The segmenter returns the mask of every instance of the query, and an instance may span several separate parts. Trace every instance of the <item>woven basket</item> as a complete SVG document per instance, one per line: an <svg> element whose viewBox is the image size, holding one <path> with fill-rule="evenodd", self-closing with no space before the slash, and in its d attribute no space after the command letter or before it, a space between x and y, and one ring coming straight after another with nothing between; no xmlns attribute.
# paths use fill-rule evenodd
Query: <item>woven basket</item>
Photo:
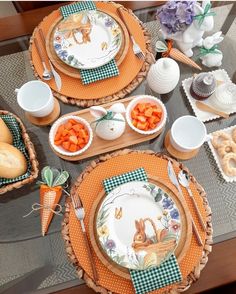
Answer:
<svg viewBox="0 0 236 294"><path fill-rule="evenodd" d="M4 110L0 110L0 115L10 115L14 117L17 121L19 124L22 131L21 135L28 153L31 165L31 172L29 177L23 180L19 181L9 184L0 187L0 194L3 194L14 189L20 188L21 187L26 184L30 183L35 180L38 176L39 169L38 168L38 162L36 158L36 154L33 143L31 141L24 125L20 119L15 115L9 112Z"/></svg>

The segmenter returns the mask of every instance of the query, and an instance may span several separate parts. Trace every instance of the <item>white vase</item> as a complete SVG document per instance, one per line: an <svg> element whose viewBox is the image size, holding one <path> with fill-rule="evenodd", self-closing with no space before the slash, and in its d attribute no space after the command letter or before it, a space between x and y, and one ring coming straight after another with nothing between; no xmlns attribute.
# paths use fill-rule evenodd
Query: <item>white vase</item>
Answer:
<svg viewBox="0 0 236 294"><path fill-rule="evenodd" d="M162 58L156 61L156 63L152 65L150 69L147 77L147 81L149 86L155 93L160 94L165 94L170 92L177 86L180 76L180 70L178 65L177 62L170 58Z"/></svg>

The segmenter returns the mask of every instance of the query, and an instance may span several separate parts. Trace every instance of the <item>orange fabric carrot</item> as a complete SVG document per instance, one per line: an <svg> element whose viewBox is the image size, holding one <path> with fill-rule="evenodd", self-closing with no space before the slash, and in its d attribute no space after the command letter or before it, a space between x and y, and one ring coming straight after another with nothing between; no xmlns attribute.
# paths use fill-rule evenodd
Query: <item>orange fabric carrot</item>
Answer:
<svg viewBox="0 0 236 294"><path fill-rule="evenodd" d="M202 68L195 62L184 54L179 50L175 48L173 48L173 40L169 40L168 39L167 44L162 41L158 41L157 43L162 43L162 47L161 51L158 51L158 48L156 47L157 52L162 52L162 56L165 57L170 57L177 61L179 61L186 64L199 70L202 70ZM164 47L164 51L163 49Z"/></svg>
<svg viewBox="0 0 236 294"><path fill-rule="evenodd" d="M41 228L43 237L47 233L49 226L56 211L55 211L61 198L63 189L62 190L62 185L64 185L67 180L69 176L68 172L64 171L60 171L54 168L50 168L49 166L45 166L41 172L42 180L37 182L40 184L40 205L41 209L40 213L41 221Z"/></svg>
<svg viewBox="0 0 236 294"><path fill-rule="evenodd" d="M56 206L60 201L62 193L62 188L61 186L53 187L48 187L48 186L44 184L40 186L40 203L43 208L40 212L41 222L41 228L43 237L47 232L53 217L53 211L55 210Z"/></svg>

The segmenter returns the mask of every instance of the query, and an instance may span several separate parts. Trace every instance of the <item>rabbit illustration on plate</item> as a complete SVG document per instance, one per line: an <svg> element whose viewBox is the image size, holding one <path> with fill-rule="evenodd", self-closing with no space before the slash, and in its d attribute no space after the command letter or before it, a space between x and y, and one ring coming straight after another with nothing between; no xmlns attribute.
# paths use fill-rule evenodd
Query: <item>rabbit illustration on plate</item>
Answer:
<svg viewBox="0 0 236 294"><path fill-rule="evenodd" d="M216 44L220 43L225 38L221 36L222 32L220 31L210 36L206 37L203 41L203 46L200 50L200 58L205 66L210 67L221 66L222 62L223 56L222 52L218 49Z"/></svg>
<svg viewBox="0 0 236 294"><path fill-rule="evenodd" d="M144 257L144 264L158 265L164 260L167 255L175 249L177 243L175 237L165 239L168 234L168 229L157 229L155 224L153 220L149 218L144 218L146 219L135 220L136 233L134 235L132 246L135 252L143 251L147 253ZM156 241L155 243L151 238L147 237L145 230L145 221L150 223L155 233Z"/></svg>
<svg viewBox="0 0 236 294"><path fill-rule="evenodd" d="M90 107L90 112L92 116L96 118L95 122L96 124L95 131L98 137L99 137L105 140L113 140L118 138L124 133L126 124L124 118L122 114L126 111L124 105L121 103L115 103L107 110L104 108L100 106L96 106Z"/></svg>

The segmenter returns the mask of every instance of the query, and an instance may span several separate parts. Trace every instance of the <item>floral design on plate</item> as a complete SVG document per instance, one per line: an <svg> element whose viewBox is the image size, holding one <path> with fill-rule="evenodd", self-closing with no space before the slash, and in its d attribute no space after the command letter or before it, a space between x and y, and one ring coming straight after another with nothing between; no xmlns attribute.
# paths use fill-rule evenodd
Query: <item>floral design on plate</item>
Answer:
<svg viewBox="0 0 236 294"><path fill-rule="evenodd" d="M113 59L119 51L122 41L122 30L116 21L110 16L103 12L95 10L90 11L85 11L74 14L63 20L58 24L53 37L53 45L56 53L60 59L70 66L81 69L90 69L99 67L107 63Z"/></svg>
<svg viewBox="0 0 236 294"><path fill-rule="evenodd" d="M166 192L156 185L146 182L135 181L124 184L116 188L105 197L102 202L98 211L96 221L96 228L98 239L105 253L115 262L124 267L132 269L141 270L157 266L164 262L174 252L181 234L181 225L179 212L174 202Z"/></svg>

